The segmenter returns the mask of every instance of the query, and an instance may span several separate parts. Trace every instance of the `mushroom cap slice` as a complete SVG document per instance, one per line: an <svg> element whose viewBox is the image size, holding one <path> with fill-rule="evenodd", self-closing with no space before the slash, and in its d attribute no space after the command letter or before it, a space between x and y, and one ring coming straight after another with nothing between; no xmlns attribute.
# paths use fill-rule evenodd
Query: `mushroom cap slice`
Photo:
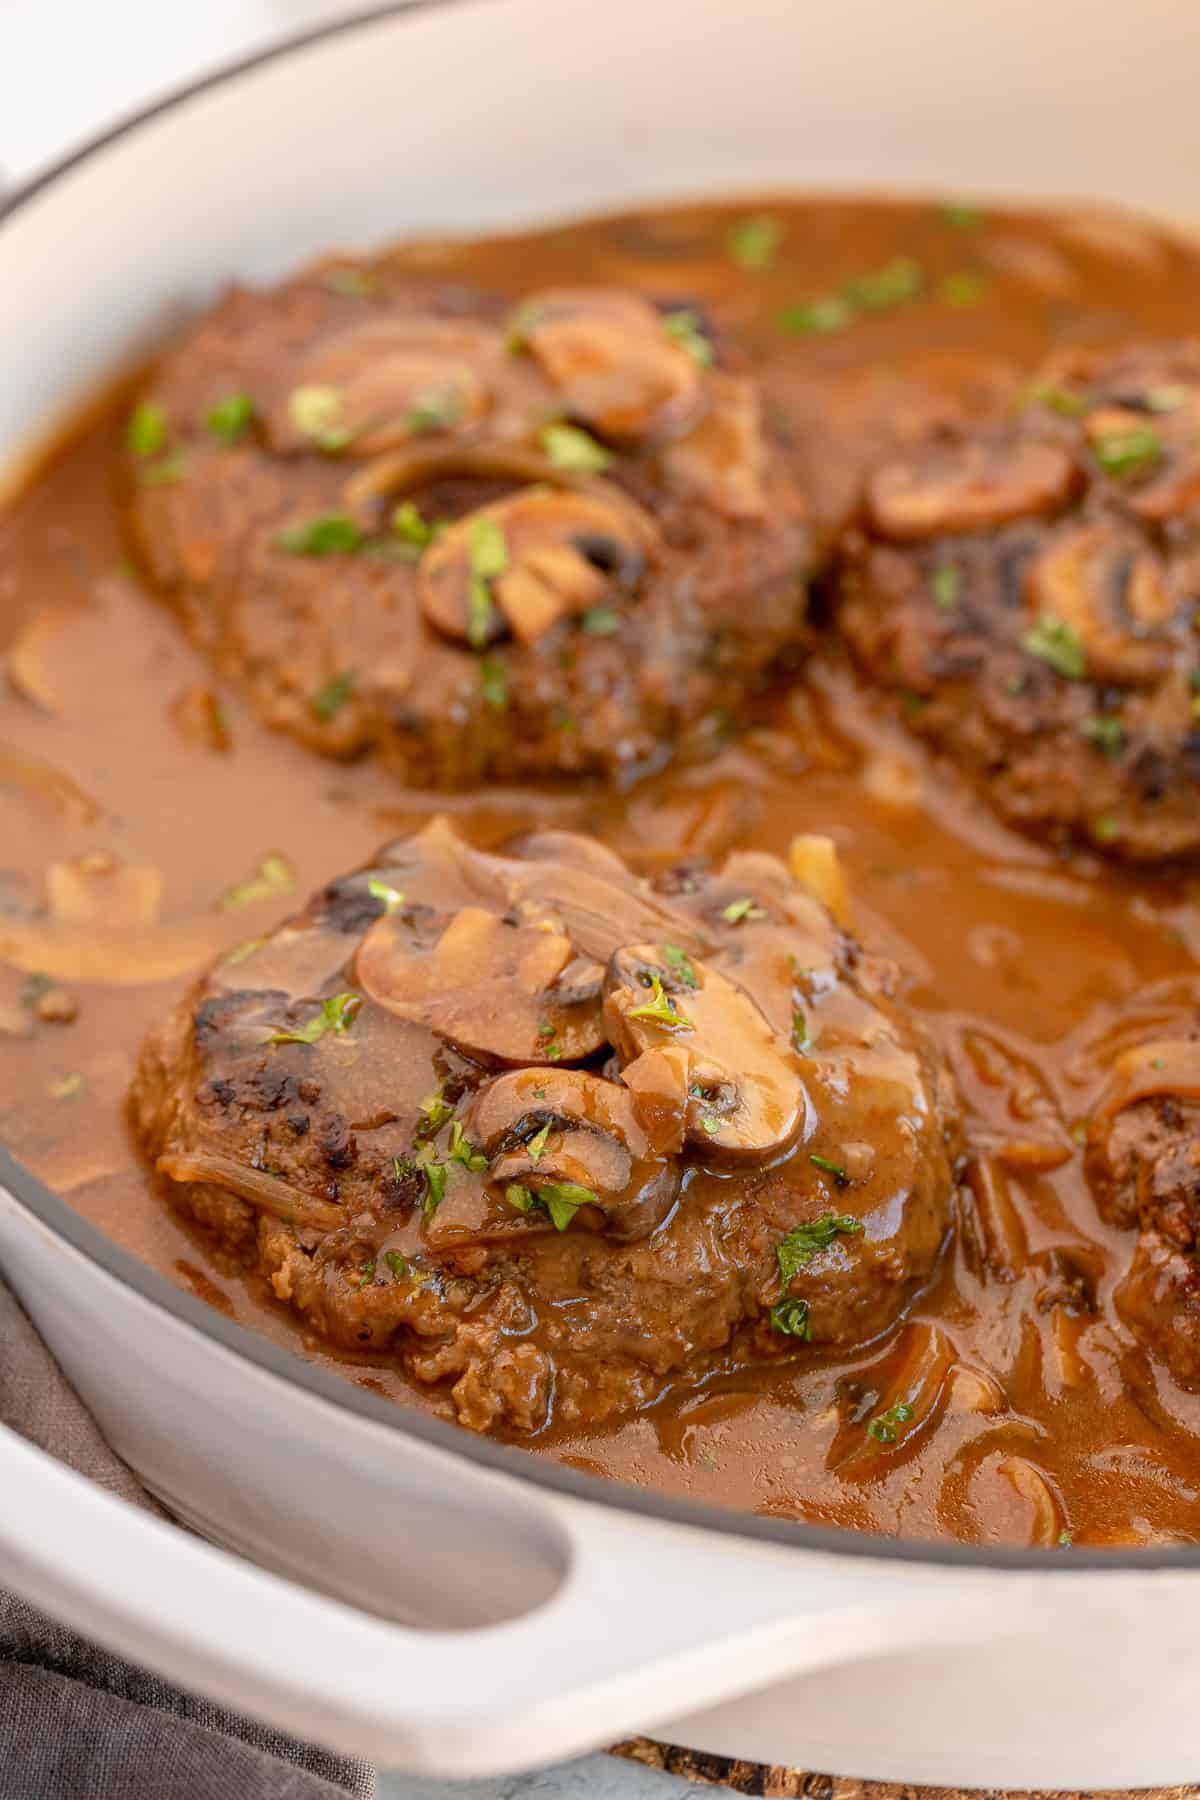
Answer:
<svg viewBox="0 0 1200 1800"><path fill-rule="evenodd" d="M766 516L765 480L767 457L760 393L753 381L712 373L708 379L708 406L696 423L663 451L663 466L671 482L707 501L727 517L737 520L760 520Z"/></svg>
<svg viewBox="0 0 1200 1800"><path fill-rule="evenodd" d="M1009 441L1002 443L968 443L936 449L881 469L872 479L867 488L867 511L870 524L879 535L897 542L914 542L940 536L993 529L1018 519L1055 513L1066 505L1082 478L1068 451L1052 443Z"/></svg>
<svg viewBox="0 0 1200 1800"><path fill-rule="evenodd" d="M543 1065L581 1061L601 1048L605 1040L600 998L574 985L558 986L577 959L570 938L554 916L528 908L522 917L501 916L480 906L464 905L454 912L431 946L400 911L386 913L371 926L356 955L356 979L371 1000L402 1018L421 1023L465 1053L505 1063Z"/></svg>
<svg viewBox="0 0 1200 1800"><path fill-rule="evenodd" d="M580 615L615 590L631 592L645 568L643 546L627 512L587 493L537 487L485 507L458 521L424 552L419 569L419 595L425 619L448 637L480 648L509 631L523 644L533 644L563 618Z"/></svg>
<svg viewBox="0 0 1200 1800"><path fill-rule="evenodd" d="M684 429L703 408L703 385L700 370L690 354L666 334L660 314L647 302L620 289L583 288L549 290L532 296L522 307L524 344L558 394L566 413L611 439L634 440Z"/></svg>
<svg viewBox="0 0 1200 1800"><path fill-rule="evenodd" d="M1040 554L1028 576L1029 597L1036 613L1058 620L1073 629L1085 652L1089 678L1126 686L1152 684L1167 674L1175 654L1167 629L1177 606L1159 559L1145 543L1120 526L1103 524L1081 527L1057 538Z"/></svg>
<svg viewBox="0 0 1200 1800"><path fill-rule="evenodd" d="M632 1069L634 1086L642 1098L641 1118L661 1140L670 1108L670 1083L674 1081L684 1143L709 1155L735 1160L766 1160L788 1149L808 1123L810 1109L797 1055L775 1032L756 1003L745 990L703 962L692 962L690 985L675 976L655 944L621 949L612 957L606 978L604 1012L609 1038L627 1071L648 1053L670 1047L675 1054L653 1066L654 1093L646 1067ZM684 1093L678 1094L680 1073L687 1075Z"/></svg>
<svg viewBox="0 0 1200 1800"><path fill-rule="evenodd" d="M591 1191L610 1234L629 1239L646 1235L659 1224L676 1200L681 1172L654 1149L640 1124L632 1096L622 1085L582 1071L560 1067L552 1070L521 1070L500 1075L477 1093L465 1117L465 1130L490 1158L489 1182L498 1189L514 1183L536 1193L542 1188L566 1185Z"/></svg>

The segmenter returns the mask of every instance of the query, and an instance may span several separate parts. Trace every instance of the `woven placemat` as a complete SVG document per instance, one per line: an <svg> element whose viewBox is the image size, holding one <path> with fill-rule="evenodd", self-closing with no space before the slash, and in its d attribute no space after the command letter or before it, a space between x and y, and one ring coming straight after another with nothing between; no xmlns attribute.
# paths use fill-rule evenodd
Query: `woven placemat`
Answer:
<svg viewBox="0 0 1200 1800"><path fill-rule="evenodd" d="M767 1800L872 1800L1091 1800L1091 1791L1038 1790L1019 1797L994 1789L948 1789L892 1783L866 1782L702 1753L636 1737L612 1748L612 1754L683 1777L698 1785L719 1786ZM1096 1800L1148 1800L1200 1800L1200 1789L1196 1785L1144 1790L1108 1790Z"/></svg>

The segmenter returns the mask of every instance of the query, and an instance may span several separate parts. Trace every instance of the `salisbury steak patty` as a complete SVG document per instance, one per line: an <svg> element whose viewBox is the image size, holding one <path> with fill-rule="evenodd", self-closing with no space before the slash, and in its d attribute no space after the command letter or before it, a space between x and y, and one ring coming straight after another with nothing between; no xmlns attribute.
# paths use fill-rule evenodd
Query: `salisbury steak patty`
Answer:
<svg viewBox="0 0 1200 1800"><path fill-rule="evenodd" d="M699 746L723 724L757 672L802 634L811 550L804 503L771 440L754 383L722 366L695 313L661 312L631 293L607 288L560 289L533 295L516 309L469 289L415 284L383 266L367 270L322 269L268 292L234 291L166 358L130 421L134 529L145 567L222 673L242 687L261 718L329 756L378 752L408 783L465 786L486 776L636 769L686 736Z"/></svg>
<svg viewBox="0 0 1200 1800"><path fill-rule="evenodd" d="M957 1133L956 1105L944 1065L889 995L895 970L864 955L820 901L770 855L734 854L717 873L692 865L646 883L595 841L558 832L524 838L503 855L474 852L441 820L380 852L373 866L334 883L277 933L214 967L144 1050L133 1096L137 1131L176 1201L324 1337L348 1349L396 1356L413 1381L448 1387L457 1418L477 1429L602 1421L716 1365L864 1341L890 1326L933 1266L948 1227ZM828 840L797 841L798 868L820 868Z"/></svg>
<svg viewBox="0 0 1200 1800"><path fill-rule="evenodd" d="M1200 345L1133 348L1120 354L1070 353L1052 361L1027 391L1017 415L988 425L940 431L902 461L880 470L869 485L862 527L848 538L836 593L841 628L871 677L900 691L911 728L958 758L1009 822L1043 832L1076 834L1114 855L1147 860L1193 851L1200 845L1200 612Z"/></svg>
<svg viewBox="0 0 1200 1800"><path fill-rule="evenodd" d="M1200 1389L1200 1038L1150 1042L1125 1051L1114 1064L1107 1089L1091 1121L1085 1164L1100 1213L1111 1223L1138 1233L1130 1267L1116 1293L1117 1307L1138 1337L1184 1387Z"/></svg>

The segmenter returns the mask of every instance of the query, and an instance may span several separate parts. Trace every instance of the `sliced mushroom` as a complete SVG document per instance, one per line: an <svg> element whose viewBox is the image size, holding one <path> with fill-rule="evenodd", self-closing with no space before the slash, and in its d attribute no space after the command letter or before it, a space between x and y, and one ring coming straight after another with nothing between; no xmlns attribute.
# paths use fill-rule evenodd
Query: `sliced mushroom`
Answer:
<svg viewBox="0 0 1200 1800"><path fill-rule="evenodd" d="M499 1077L478 1092L464 1119L465 1134L482 1148L491 1163L488 1180L500 1192L510 1183L531 1190L565 1185L592 1193L611 1233L623 1238L644 1237L659 1224L675 1201L681 1173L653 1147L639 1121L631 1094L619 1084L576 1069L514 1071Z"/></svg>
<svg viewBox="0 0 1200 1800"><path fill-rule="evenodd" d="M932 451L921 458L883 468L870 482L867 492L868 517L873 528L884 537L903 543L949 534L990 530L1020 518L1053 514L1067 503L1080 479L1074 463L1065 449L1047 443L1010 442L1003 444L971 443Z"/></svg>
<svg viewBox="0 0 1200 1800"><path fill-rule="evenodd" d="M1172 647L1164 632L1176 607L1160 561L1145 545L1129 533L1111 525L1083 526L1053 541L1039 556L1028 574L1030 603L1036 616L1053 618L1073 630L1085 652L1088 675L1095 680L1126 685L1150 684L1165 675L1172 662Z"/></svg>
<svg viewBox="0 0 1200 1800"><path fill-rule="evenodd" d="M545 829L522 834L505 846L509 855L526 860L576 868L604 879L634 888L638 885L637 880L617 853L596 839L584 834L560 829Z"/></svg>
<svg viewBox="0 0 1200 1800"><path fill-rule="evenodd" d="M496 330L475 322L416 315L371 319L327 341L296 373L293 386L267 419L268 434L274 450L320 449L368 457L427 435L468 430L485 418L491 405L492 374L502 363L503 340Z"/></svg>
<svg viewBox="0 0 1200 1800"><path fill-rule="evenodd" d="M670 481L710 502L720 512L733 519L760 519L766 514L765 476L767 459L760 396L754 382L715 373L708 378L708 406L695 425L665 450L662 463Z"/></svg>
<svg viewBox="0 0 1200 1800"><path fill-rule="evenodd" d="M648 1128L662 1129L664 1090L653 1090L658 1077L678 1082L679 1069L686 1066L686 1088L682 1100L684 1142L712 1157L762 1160L788 1149L808 1120L808 1103L796 1056L774 1031L749 994L709 966L693 960L688 982L673 972L659 945L620 948L611 960L606 978L604 1012L609 1037L625 1069L649 1053L672 1047L677 1055L650 1067L633 1069L633 1088L642 1098Z"/></svg>
<svg viewBox="0 0 1200 1800"><path fill-rule="evenodd" d="M547 1065L576 1062L595 1053L604 1042L600 1000L586 985L581 990L572 971L577 959L570 938L553 914L530 907L520 916L502 915L468 904L457 910L431 946L419 924L402 911L387 912L372 925L356 955L356 979L371 999L399 1017L421 1023L464 1052L505 1063Z"/></svg>
<svg viewBox="0 0 1200 1800"><path fill-rule="evenodd" d="M582 614L611 592L631 593L641 576L644 552L625 515L602 500L581 493L533 488L472 513L447 530L423 555L419 573L420 600L426 620L450 638L481 648L510 630L522 644L532 644L563 618Z"/></svg>
<svg viewBox="0 0 1200 1800"><path fill-rule="evenodd" d="M553 289L532 296L521 308L523 344L558 391L566 413L614 440L638 439L684 429L701 410L703 391L700 368L687 351L669 337L659 314L649 303L618 288Z"/></svg>

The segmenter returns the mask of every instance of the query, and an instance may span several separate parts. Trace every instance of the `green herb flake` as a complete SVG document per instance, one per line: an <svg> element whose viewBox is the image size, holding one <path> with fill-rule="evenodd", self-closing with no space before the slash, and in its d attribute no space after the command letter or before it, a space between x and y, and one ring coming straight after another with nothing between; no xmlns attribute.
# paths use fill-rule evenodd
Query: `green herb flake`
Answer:
<svg viewBox="0 0 1200 1800"><path fill-rule="evenodd" d="M225 954L221 961L227 966L238 966L250 958L262 947L266 940L262 936L244 941Z"/></svg>
<svg viewBox="0 0 1200 1800"><path fill-rule="evenodd" d="M444 1100L442 1088L440 1084L437 1090L417 1103L423 1120L418 1127L418 1134L426 1137L435 1135L454 1115L454 1107Z"/></svg>
<svg viewBox="0 0 1200 1800"><path fill-rule="evenodd" d="M703 1115L700 1120L701 1127L709 1136L716 1136L721 1128L721 1120L713 1115Z"/></svg>
<svg viewBox="0 0 1200 1800"><path fill-rule="evenodd" d="M809 1045L808 1022L802 1007L794 1006L792 1015L791 1040L793 1047L799 1050L805 1050Z"/></svg>
<svg viewBox="0 0 1200 1800"><path fill-rule="evenodd" d="M1111 815L1101 815L1092 820L1089 827L1092 836L1099 842L1110 842L1116 839L1120 834L1120 827L1117 818Z"/></svg>
<svg viewBox="0 0 1200 1800"><path fill-rule="evenodd" d="M1072 626L1050 614L1043 614L1021 640L1022 649L1045 662L1061 676L1071 680L1084 680L1087 672L1087 660L1083 644Z"/></svg>
<svg viewBox="0 0 1200 1800"><path fill-rule="evenodd" d="M780 1333L805 1341L811 1341L812 1335L809 1314L809 1304L805 1299L789 1298L780 1301L771 1307L770 1316L772 1328Z"/></svg>
<svg viewBox="0 0 1200 1800"><path fill-rule="evenodd" d="M214 437L227 446L234 446L247 433L254 421L256 413L255 403L251 397L244 393L233 393L222 398L209 412L206 419L207 428Z"/></svg>
<svg viewBox="0 0 1200 1800"><path fill-rule="evenodd" d="M506 667L499 659L489 656L482 659L480 665L480 683L485 704L494 711L502 712L508 710L509 696Z"/></svg>
<svg viewBox="0 0 1200 1800"><path fill-rule="evenodd" d="M357 523L348 515L340 513L329 513L284 529L277 534L275 540L276 547L290 554L311 557L320 557L352 553L362 548L363 535Z"/></svg>
<svg viewBox="0 0 1200 1800"><path fill-rule="evenodd" d="M1024 398L1027 403L1039 405L1060 416L1076 418L1085 415L1090 409L1090 400L1085 396L1051 384L1033 383L1024 390Z"/></svg>
<svg viewBox="0 0 1200 1800"><path fill-rule="evenodd" d="M323 722L331 722L353 696L357 681L357 670L349 669L331 678L312 696L311 707L314 715Z"/></svg>
<svg viewBox="0 0 1200 1800"><path fill-rule="evenodd" d="M943 564L934 570L930 578L930 587L938 607L943 610L951 610L957 606L962 586L962 571L952 564Z"/></svg>
<svg viewBox="0 0 1200 1800"><path fill-rule="evenodd" d="M539 1161L546 1147L551 1129L551 1125L548 1121L539 1130L526 1146L529 1157L534 1161Z"/></svg>
<svg viewBox="0 0 1200 1800"><path fill-rule="evenodd" d="M390 1270L394 1280L399 1281L405 1279L409 1274L409 1264L402 1254L393 1250L384 1253L383 1258L384 1263Z"/></svg>
<svg viewBox="0 0 1200 1800"><path fill-rule="evenodd" d="M613 459L609 451L586 431L572 425L560 422L548 424L539 435L539 441L551 463L560 470L584 474L600 474L609 467Z"/></svg>
<svg viewBox="0 0 1200 1800"><path fill-rule="evenodd" d="M136 456L146 459L160 454L166 447L168 436L168 419L164 408L160 404L142 400L134 409L127 424L126 437L127 448Z"/></svg>
<svg viewBox="0 0 1200 1800"><path fill-rule="evenodd" d="M684 1014L677 1010L674 1000L665 993L660 975L654 973L651 982L651 1000L646 1004L630 1010L626 1016L630 1019L646 1019L672 1031L690 1031L694 1029L692 1021Z"/></svg>
<svg viewBox="0 0 1200 1800"><path fill-rule="evenodd" d="M299 435L309 440L326 454L336 454L347 447L353 436L344 423L340 392L333 386L304 385L292 391L288 399L288 416L293 427Z"/></svg>
<svg viewBox="0 0 1200 1800"><path fill-rule="evenodd" d="M315 1044L328 1033L343 1035L348 1031L362 1004L362 996L355 993L345 992L330 997L323 1001L318 1012L304 1025L295 1030L280 1030L273 1033L266 1040L268 1044Z"/></svg>
<svg viewBox="0 0 1200 1800"><path fill-rule="evenodd" d="M375 1278L377 1265L375 1260L371 1259L361 1269L357 1285L361 1288L370 1284Z"/></svg>
<svg viewBox="0 0 1200 1800"><path fill-rule="evenodd" d="M488 1157L466 1138L461 1122L456 1119L452 1124L447 1154L448 1160L457 1162L473 1173L483 1173L490 1166Z"/></svg>
<svg viewBox="0 0 1200 1800"><path fill-rule="evenodd" d="M1081 733L1099 749L1106 758L1113 759L1119 757L1124 746L1126 734L1124 723L1114 716L1095 715L1087 718L1080 725Z"/></svg>
<svg viewBox="0 0 1200 1800"><path fill-rule="evenodd" d="M760 920L767 917L766 910L757 904L752 897L741 897L728 904L723 910L722 916L727 923L735 925L747 920Z"/></svg>
<svg viewBox="0 0 1200 1800"><path fill-rule="evenodd" d="M581 1185L572 1183L554 1183L544 1185L535 1190L525 1185L516 1183L505 1186L505 1200L517 1210L527 1213L539 1207L545 1210L558 1231L567 1231L581 1206L598 1204L597 1196L593 1191Z"/></svg>
<svg viewBox="0 0 1200 1800"><path fill-rule="evenodd" d="M938 216L943 224L954 230L967 231L976 231L983 225L985 216L981 208L976 203L954 201L942 204L938 209Z"/></svg>
<svg viewBox="0 0 1200 1800"><path fill-rule="evenodd" d="M694 309L684 308L671 311L663 316L662 327L667 336L684 350L699 367L708 368L713 366L715 359L712 343L703 330L699 314Z"/></svg>
<svg viewBox="0 0 1200 1800"><path fill-rule="evenodd" d="M491 631L493 612L490 582L508 569L510 560L508 544L503 530L494 518L481 514L470 521L467 538L470 584L468 600L468 640L473 647L479 648L486 644Z"/></svg>
<svg viewBox="0 0 1200 1800"><path fill-rule="evenodd" d="M853 308L843 296L830 295L786 308L776 315L777 329L793 335L833 335L847 328L853 320Z"/></svg>
<svg viewBox="0 0 1200 1800"><path fill-rule="evenodd" d="M389 914L398 911L405 903L405 893L379 878L372 877L367 883L367 891L374 898L383 902L385 910Z"/></svg>
<svg viewBox="0 0 1200 1800"><path fill-rule="evenodd" d="M769 272L774 264L784 236L783 229L778 219L769 214L754 214L737 221L726 234L726 246L733 261L743 271L756 274Z"/></svg>
<svg viewBox="0 0 1200 1800"><path fill-rule="evenodd" d="M530 334L540 325L545 308L542 301L530 299L519 304L510 316L506 327L505 346L510 356L523 354L528 350Z"/></svg>
<svg viewBox="0 0 1200 1800"><path fill-rule="evenodd" d="M1088 1126L1086 1121L1079 1121L1071 1128L1070 1135L1072 1140L1076 1145L1081 1147L1085 1146L1088 1140Z"/></svg>
<svg viewBox="0 0 1200 1800"><path fill-rule="evenodd" d="M1057 1541L1057 1546L1064 1549L1073 1547L1073 1533L1068 1529L1063 1529L1059 1534Z"/></svg>
<svg viewBox="0 0 1200 1800"><path fill-rule="evenodd" d="M980 272L967 270L954 272L942 278L936 285L936 296L942 303L955 310L964 310L979 304L986 292L988 284L987 277Z"/></svg>
<svg viewBox="0 0 1200 1800"><path fill-rule="evenodd" d="M849 1185L850 1178L845 1168L816 1153L809 1153L809 1161L817 1168L830 1175L839 1189Z"/></svg>
<svg viewBox="0 0 1200 1800"><path fill-rule="evenodd" d="M52 1098L62 1101L72 1101L81 1097L85 1089L84 1077L79 1073L71 1073L52 1083L49 1091Z"/></svg>
<svg viewBox="0 0 1200 1800"><path fill-rule="evenodd" d="M1162 442L1158 432L1151 427L1146 426L1102 434L1093 440L1092 449L1097 461L1106 474L1117 478L1143 474L1156 464L1163 454Z"/></svg>
<svg viewBox="0 0 1200 1800"><path fill-rule="evenodd" d="M397 506L392 515L391 528L404 544L418 550L424 550L440 536L445 528L441 522L425 520L414 502L408 501Z"/></svg>
<svg viewBox="0 0 1200 1800"><path fill-rule="evenodd" d="M897 1402L882 1413L869 1420L866 1427L867 1434L875 1441L884 1444L895 1444L899 1434L898 1428L910 1421L914 1415L914 1408L908 1402Z"/></svg>
<svg viewBox="0 0 1200 1800"><path fill-rule="evenodd" d="M138 480L142 486L154 486L173 485L185 479L188 469L188 460L185 452L179 450L141 468L138 473Z"/></svg>
<svg viewBox="0 0 1200 1800"><path fill-rule="evenodd" d="M446 1166L429 1155L425 1160L418 1159L426 1178L427 1187L422 1206L423 1216L427 1221L431 1219L445 1196L448 1172Z"/></svg>
<svg viewBox="0 0 1200 1800"><path fill-rule="evenodd" d="M692 990L696 989L698 984L694 966L687 954L681 947L673 944L663 944L661 948L664 959L674 975L683 985Z"/></svg>
<svg viewBox="0 0 1200 1800"><path fill-rule="evenodd" d="M252 877L226 891L218 904L223 911L236 911L258 902L279 897L291 891L295 885L295 875L291 865L284 857L276 853L268 853L261 858Z"/></svg>
<svg viewBox="0 0 1200 1800"><path fill-rule="evenodd" d="M418 436L447 430L461 421L464 413L464 402L462 393L458 389L445 387L428 389L416 397L407 415L406 424L411 435Z"/></svg>
<svg viewBox="0 0 1200 1800"><path fill-rule="evenodd" d="M817 1218L792 1228L775 1247L781 1280L786 1289L797 1272L816 1254L827 1247L840 1235L855 1235L863 1231L862 1222L850 1215L838 1215L832 1212L826 1212Z"/></svg>
<svg viewBox="0 0 1200 1800"><path fill-rule="evenodd" d="M895 259L878 271L870 272L847 283L843 291L851 305L869 311L887 310L916 296L923 286L924 278L920 265L911 258L903 257Z"/></svg>
<svg viewBox="0 0 1200 1800"><path fill-rule="evenodd" d="M621 616L616 609L610 606L602 605L588 609L582 616L581 623L584 631L593 636L600 637L610 636L618 634L623 626Z"/></svg>

